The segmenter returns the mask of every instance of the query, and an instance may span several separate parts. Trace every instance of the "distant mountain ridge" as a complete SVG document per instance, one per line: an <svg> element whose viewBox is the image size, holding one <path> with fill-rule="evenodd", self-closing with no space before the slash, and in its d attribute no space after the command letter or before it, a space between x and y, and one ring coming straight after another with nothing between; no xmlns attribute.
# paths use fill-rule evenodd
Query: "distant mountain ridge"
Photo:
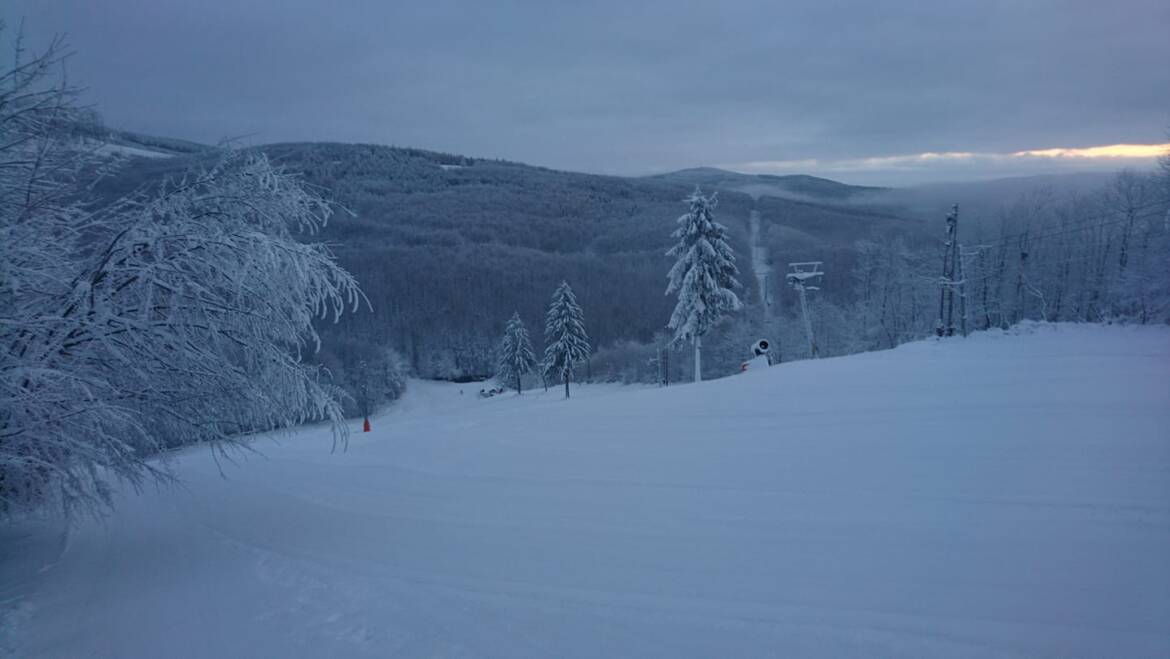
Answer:
<svg viewBox="0 0 1170 659"><path fill-rule="evenodd" d="M860 196L885 191L889 188L850 185L829 179L808 175L789 175L747 174L710 167L697 167L646 177L654 179L709 188L731 190L748 194L754 197L765 196L774 196L832 203L845 202Z"/></svg>

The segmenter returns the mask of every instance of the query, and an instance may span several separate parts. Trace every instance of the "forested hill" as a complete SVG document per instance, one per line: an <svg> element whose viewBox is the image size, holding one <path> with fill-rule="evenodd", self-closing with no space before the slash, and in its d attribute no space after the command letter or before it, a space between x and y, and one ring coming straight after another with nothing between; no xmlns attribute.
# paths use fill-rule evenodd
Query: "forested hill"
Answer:
<svg viewBox="0 0 1170 659"><path fill-rule="evenodd" d="M343 337L397 347L422 376L487 375L494 371L493 352L505 320L516 309L539 339L550 294L562 278L571 282L585 311L587 330L596 348L622 340L648 341L665 326L674 302L664 294L671 231L685 208L681 200L697 182L654 178L627 178L564 172L514 163L384 146L314 143L273 145L264 149L281 164L300 172L352 212L340 214L325 232L345 266L359 278L375 310L346 320L337 330ZM834 274L847 280L853 242L876 231L917 226L896 216L853 207L764 197L758 203L748 194L721 187L716 216L728 227L733 247L740 258L745 302L757 301L756 281L749 275L748 218L753 207L762 211L764 229L761 238L776 257L836 260ZM868 190L815 178L838 198L844 190ZM789 177L800 182L814 177Z"/></svg>
<svg viewBox="0 0 1170 659"><path fill-rule="evenodd" d="M751 340L771 337L777 357L794 360L810 354L797 301L783 278L789 262L822 261L825 274L811 300L811 319L820 355L836 355L896 345L934 331L938 301L939 251L944 215L957 196L949 190L871 190L811 177L781 177L787 191L747 187L741 174L692 169L669 176L627 178L564 172L507 162L374 145L307 143L256 146L343 206L320 236L361 283L372 308L343 316L339 324L321 321L322 350L314 356L355 399L368 391L367 407L397 394L398 375L407 369L424 378L480 378L495 374L495 351L507 319L518 310L541 352L545 311L555 286L566 279L576 292L595 353L581 375L628 381L651 381L657 376L655 336L666 326L675 300L665 295L670 235L694 185L720 192L715 217L728 227L748 308L718 325L704 340L704 376L713 377L735 373ZM1116 178L1107 190L1082 198L1026 197L996 212L981 212L965 199L978 195L987 207L1011 200L985 186L965 191L962 236L985 247L965 262L980 290L968 300L972 327L1006 326L1025 318L1096 320L1106 317L1162 318L1163 226L1164 207L1150 201L1162 187L1141 174ZM134 159L106 186L112 196L184 171L208 155L194 154ZM687 359L670 359L671 379L688 378ZM1140 248L1133 268L1117 252L1130 243ZM1017 239L1032 232L1044 240L1021 252ZM765 177L745 177L752 185L779 185ZM759 305L761 285L773 302L766 310Z"/></svg>
<svg viewBox="0 0 1170 659"><path fill-rule="evenodd" d="M514 163L376 145L295 142L261 147L279 164L302 175L343 207L319 238L331 243L342 264L357 276L373 308L346 317L336 326L325 326L324 360L340 373L365 356L377 346L390 346L402 354L415 372L424 377L486 376L494 372L493 353L505 320L518 310L540 345L544 312L554 287L563 279L571 283L585 311L587 332L597 349L623 340L648 341L665 326L674 302L664 294L671 232L685 208L681 200L697 183L720 190L717 218L726 224L743 273L741 296L750 304L758 299L756 279L749 275L748 218L753 207L762 211L762 239L779 260L791 258L839 260L833 274L847 279L853 241L879 230L916 224L856 207L765 197L756 202L750 195L700 181L655 177L629 178L572 173ZM196 155L162 159L135 159L112 187L122 189L184 170Z"/></svg>
<svg viewBox="0 0 1170 659"><path fill-rule="evenodd" d="M648 339L666 324L672 303L664 294L670 236L688 186L630 179L569 173L511 163L371 145L289 144L265 148L279 163L304 174L310 183L322 186L352 213L340 213L325 234L345 266L358 277L375 310L345 320L338 330L345 337L394 346L407 356L415 370L426 376L488 375L494 371L493 353L505 320L516 309L538 338L543 327L543 314L553 290L562 279L571 282L586 313L586 326L595 347L623 339ZM745 194L731 194L720 200L737 250L746 250L745 221L752 202Z"/></svg>

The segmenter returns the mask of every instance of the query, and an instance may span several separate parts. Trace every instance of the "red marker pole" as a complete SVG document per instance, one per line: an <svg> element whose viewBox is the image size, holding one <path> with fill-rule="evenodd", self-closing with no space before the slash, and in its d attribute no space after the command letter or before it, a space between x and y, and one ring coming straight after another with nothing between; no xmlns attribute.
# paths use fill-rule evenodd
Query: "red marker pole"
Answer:
<svg viewBox="0 0 1170 659"><path fill-rule="evenodd" d="M363 432L369 432L371 431L371 427L370 422L368 416L364 418L363 428Z"/></svg>

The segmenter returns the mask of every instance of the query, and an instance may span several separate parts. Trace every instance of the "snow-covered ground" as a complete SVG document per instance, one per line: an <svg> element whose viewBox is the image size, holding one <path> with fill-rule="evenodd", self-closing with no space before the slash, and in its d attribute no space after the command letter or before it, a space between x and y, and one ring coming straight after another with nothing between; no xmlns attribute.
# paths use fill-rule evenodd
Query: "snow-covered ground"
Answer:
<svg viewBox="0 0 1170 659"><path fill-rule="evenodd" d="M772 292L768 290L768 279L770 272L770 267L768 263L767 247L763 242L761 234L760 214L758 210L752 209L749 216L749 231L751 268L757 282L757 289L761 297L763 311L766 320L770 317L772 305Z"/></svg>
<svg viewBox="0 0 1170 659"><path fill-rule="evenodd" d="M174 465L186 489L123 496L110 520L77 528L63 550L51 535L6 530L0 587L8 612L0 646L21 657L1170 657L1170 329L1081 326L1027 327L1017 332L907 345L893 351L791 364L718 381L665 389L581 388L569 402L551 394L478 400L475 387L414 382L402 404L374 420L374 433L354 435L348 453L330 454L327 429L307 429L225 470L225 480L205 451L188 452Z"/></svg>
<svg viewBox="0 0 1170 659"><path fill-rule="evenodd" d="M105 143L98 147L97 151L106 154L118 154L127 156L131 156L151 158L164 158L173 157L173 154L145 148L121 144Z"/></svg>

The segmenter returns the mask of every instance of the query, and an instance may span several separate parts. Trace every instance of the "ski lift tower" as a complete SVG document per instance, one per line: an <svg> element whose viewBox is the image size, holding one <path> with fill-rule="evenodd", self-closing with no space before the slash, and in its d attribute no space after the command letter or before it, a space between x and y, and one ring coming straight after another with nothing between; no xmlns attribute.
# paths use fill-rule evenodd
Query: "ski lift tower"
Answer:
<svg viewBox="0 0 1170 659"><path fill-rule="evenodd" d="M814 285L824 273L821 269L822 261L815 261L811 262L788 263L789 271L786 275L786 281L798 291L801 307L803 322L811 354L814 359L818 356L818 350L814 337L810 314L807 304L807 296L806 291L813 290L819 290L819 286Z"/></svg>

